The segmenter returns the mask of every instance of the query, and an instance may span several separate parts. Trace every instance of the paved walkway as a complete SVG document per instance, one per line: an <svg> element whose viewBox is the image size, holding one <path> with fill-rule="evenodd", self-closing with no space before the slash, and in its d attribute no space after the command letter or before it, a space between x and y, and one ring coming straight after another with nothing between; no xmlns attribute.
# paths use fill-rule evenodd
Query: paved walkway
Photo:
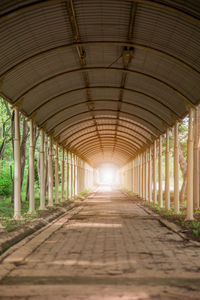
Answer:
<svg viewBox="0 0 200 300"><path fill-rule="evenodd" d="M186 242L179 236L160 224L156 217L149 215L132 200L119 191L115 190L110 191L105 189L98 191L91 197L78 205L70 214L71 218L64 216L50 226L32 239L27 240L24 246L19 244L13 252L2 261L0 273L6 275L0 282L0 299L57 299L77 299L92 300L105 299L111 300L120 299L124 300L153 299L179 299L183 300L200 299L200 248Z"/></svg>

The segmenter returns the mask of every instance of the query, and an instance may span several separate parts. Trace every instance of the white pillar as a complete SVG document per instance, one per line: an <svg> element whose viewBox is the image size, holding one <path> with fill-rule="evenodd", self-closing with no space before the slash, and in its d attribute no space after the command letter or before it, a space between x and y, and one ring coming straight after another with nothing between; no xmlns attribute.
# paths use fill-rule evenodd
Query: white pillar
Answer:
<svg viewBox="0 0 200 300"><path fill-rule="evenodd" d="M48 194L48 206L51 207L53 206L53 173L52 156L52 149L53 145L52 136L50 136L49 139L49 146L48 163L48 189L49 187Z"/></svg>
<svg viewBox="0 0 200 300"><path fill-rule="evenodd" d="M157 149L156 140L154 140L153 156L153 188L154 186L153 201L155 203L157 203L157 160L156 162L157 158Z"/></svg>
<svg viewBox="0 0 200 300"><path fill-rule="evenodd" d="M152 171L151 156L151 145L149 148L149 153L148 168L148 199L149 203L152 202Z"/></svg>
<svg viewBox="0 0 200 300"><path fill-rule="evenodd" d="M73 165L72 158L73 160L73 155L71 152L70 159L70 163L71 167L70 165L71 173L71 177L70 175L71 180L70 181L71 184L70 195L71 200L73 196Z"/></svg>
<svg viewBox="0 0 200 300"><path fill-rule="evenodd" d="M193 149L194 145L193 132L193 112L194 114L193 108L190 108L189 113L189 121L188 136L187 163L187 216L187 220L193 220Z"/></svg>
<svg viewBox="0 0 200 300"><path fill-rule="evenodd" d="M75 198L76 192L76 157L74 153L74 161L73 176L73 189L74 193L73 194Z"/></svg>
<svg viewBox="0 0 200 300"><path fill-rule="evenodd" d="M159 139L159 205L162 209L163 205L163 196L162 181L162 136L160 136Z"/></svg>
<svg viewBox="0 0 200 300"><path fill-rule="evenodd" d="M69 196L69 172L68 157L68 149L66 152L66 200L68 200Z"/></svg>
<svg viewBox="0 0 200 300"><path fill-rule="evenodd" d="M56 145L55 160L55 203L58 204L59 202L59 189L58 191L59 185L59 180L58 171L59 167L58 160L58 144L56 141Z"/></svg>
<svg viewBox="0 0 200 300"><path fill-rule="evenodd" d="M145 187L145 200L148 200L148 192L149 194L148 187L148 153L146 149L145 154L145 182L146 180Z"/></svg>
<svg viewBox="0 0 200 300"><path fill-rule="evenodd" d="M166 210L170 210L170 163L169 146L169 130L167 127L166 136L166 143L165 160L165 208Z"/></svg>
<svg viewBox="0 0 200 300"><path fill-rule="evenodd" d="M142 188L142 197L144 200L146 196L145 185L145 181L146 183L145 178L145 152L143 152L142 155L142 175L143 173L142 178L142 183L143 181Z"/></svg>
<svg viewBox="0 0 200 300"><path fill-rule="evenodd" d="M196 107L194 111L194 206L195 208L199 208L199 171L199 150L198 146L199 140L198 142L199 137L198 122L198 108Z"/></svg>
<svg viewBox="0 0 200 300"><path fill-rule="evenodd" d="M42 128L41 131L40 148L40 205L39 210L43 210L47 209L45 207L45 172L44 167L45 169L44 162L45 158L44 153L44 132Z"/></svg>
<svg viewBox="0 0 200 300"><path fill-rule="evenodd" d="M180 210L179 205L179 156L178 139L178 122L176 121L174 128L174 207L175 213L179 213Z"/></svg>
<svg viewBox="0 0 200 300"><path fill-rule="evenodd" d="M62 157L61 172L61 202L64 202L65 198L64 200L64 185L65 177L64 173L65 169L64 166L65 162L64 159L64 155L65 151L63 146L62 151Z"/></svg>
<svg viewBox="0 0 200 300"><path fill-rule="evenodd" d="M135 170L135 162L133 159L132 164L132 192L135 193L135 172L134 174Z"/></svg>
<svg viewBox="0 0 200 300"><path fill-rule="evenodd" d="M34 186L34 182L35 178L34 171L34 144L33 127L33 122L34 121L30 120L30 137L29 154L29 214L35 214L35 203Z"/></svg>
<svg viewBox="0 0 200 300"><path fill-rule="evenodd" d="M21 167L20 148L20 139L19 112L18 107L14 107L15 119L15 128L14 147L14 217L16 220L20 220L22 218L21 215Z"/></svg>

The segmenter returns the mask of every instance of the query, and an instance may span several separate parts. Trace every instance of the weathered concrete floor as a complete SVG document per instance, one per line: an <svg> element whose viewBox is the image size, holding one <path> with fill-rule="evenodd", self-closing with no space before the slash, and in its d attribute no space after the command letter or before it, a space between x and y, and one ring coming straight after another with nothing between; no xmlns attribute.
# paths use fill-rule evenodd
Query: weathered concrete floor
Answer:
<svg viewBox="0 0 200 300"><path fill-rule="evenodd" d="M200 247L196 247L161 225L156 218L149 215L119 191L104 191L96 192L94 197L88 199L81 203L79 212L61 226L48 237L49 233L44 233L46 240L36 236L34 241L38 246L30 250L31 244L27 243L2 262L1 266L10 270L6 277L0 282L0 299L77 299L92 300L105 299L111 300L120 299L124 300L145 299L188 299L200 299ZM57 226L55 222L52 226Z"/></svg>

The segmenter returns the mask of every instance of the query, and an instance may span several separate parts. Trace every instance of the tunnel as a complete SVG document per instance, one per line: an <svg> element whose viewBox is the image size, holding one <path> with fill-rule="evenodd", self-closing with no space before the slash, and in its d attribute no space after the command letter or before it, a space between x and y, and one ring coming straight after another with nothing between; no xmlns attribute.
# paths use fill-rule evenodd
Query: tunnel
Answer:
<svg viewBox="0 0 200 300"><path fill-rule="evenodd" d="M152 157L154 143L163 137L167 139L167 132L173 128L175 133L178 122L189 113L192 119L195 112L195 107L199 102L199 4L194 1L148 1L144 0L128 1L66 1L62 0L48 1L11 1L1 2L1 80L0 95L14 107L16 118L16 131L19 123L19 111L41 130L41 144L44 144L44 136L48 136L50 152L54 146L71 155L71 161L86 165L91 177L100 163L115 163L121 170L133 161L138 165L143 165L145 160ZM15 172L16 218L20 218L20 188L17 183L19 178L19 133L17 130L15 140ZM142 192L138 182L135 192L141 195ZM188 218L192 218L192 207L188 207ZM141 177L138 166L134 177ZM33 183L30 188L33 200L34 188ZM188 191L190 202L192 202L192 192ZM150 162L149 173L153 168L153 162ZM53 197L50 192L50 206L53 202ZM192 173L192 161L188 171ZM178 182L176 171L174 180ZM176 161L179 159L174 151ZM54 170L50 170L51 178ZM175 162L175 171L178 168ZM124 175L119 179L123 181ZM150 180L153 174L149 174ZM191 179L191 173L187 178Z"/></svg>
<svg viewBox="0 0 200 300"><path fill-rule="evenodd" d="M15 124L14 133L14 220L21 220L20 152L20 115L25 116L30 125L29 172L29 214L35 214L34 158L33 129L35 125L40 132L40 210L46 210L44 177L45 169L45 141L48 141L48 207L52 207L69 199L73 200L85 189L99 185L108 185L120 187L150 204L154 203L170 211L170 185L173 181L174 203L174 213L180 213L180 188L178 138L178 125L188 115L186 220L194 220L195 206L199 209L199 159L197 155L198 137L194 135L198 118L197 109L200 99L200 2L193 0L100 0L1 0L0 25L0 96L13 107ZM173 174L170 175L169 163L171 151L173 158ZM169 132L172 132L173 146L169 146ZM165 178L163 187L163 162L165 162ZM57 192L60 186L62 191L61 198ZM166 152L161 151L164 142ZM63 153L60 160L58 153ZM60 169L61 178L57 175Z"/></svg>

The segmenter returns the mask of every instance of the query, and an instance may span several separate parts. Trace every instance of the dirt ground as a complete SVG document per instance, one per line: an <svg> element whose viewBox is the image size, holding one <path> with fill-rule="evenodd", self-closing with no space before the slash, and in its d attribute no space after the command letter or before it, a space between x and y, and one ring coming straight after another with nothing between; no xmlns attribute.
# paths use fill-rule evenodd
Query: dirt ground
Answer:
<svg viewBox="0 0 200 300"><path fill-rule="evenodd" d="M183 239L178 235L161 224L156 216L150 215L132 199L120 191L104 186L93 195L70 211L69 215L63 216L33 237L19 243L1 257L0 272L0 299L26 299L30 300L41 299L67 299L96 300L100 299L145 300L149 299L176 300L200 299L200 248Z"/></svg>

